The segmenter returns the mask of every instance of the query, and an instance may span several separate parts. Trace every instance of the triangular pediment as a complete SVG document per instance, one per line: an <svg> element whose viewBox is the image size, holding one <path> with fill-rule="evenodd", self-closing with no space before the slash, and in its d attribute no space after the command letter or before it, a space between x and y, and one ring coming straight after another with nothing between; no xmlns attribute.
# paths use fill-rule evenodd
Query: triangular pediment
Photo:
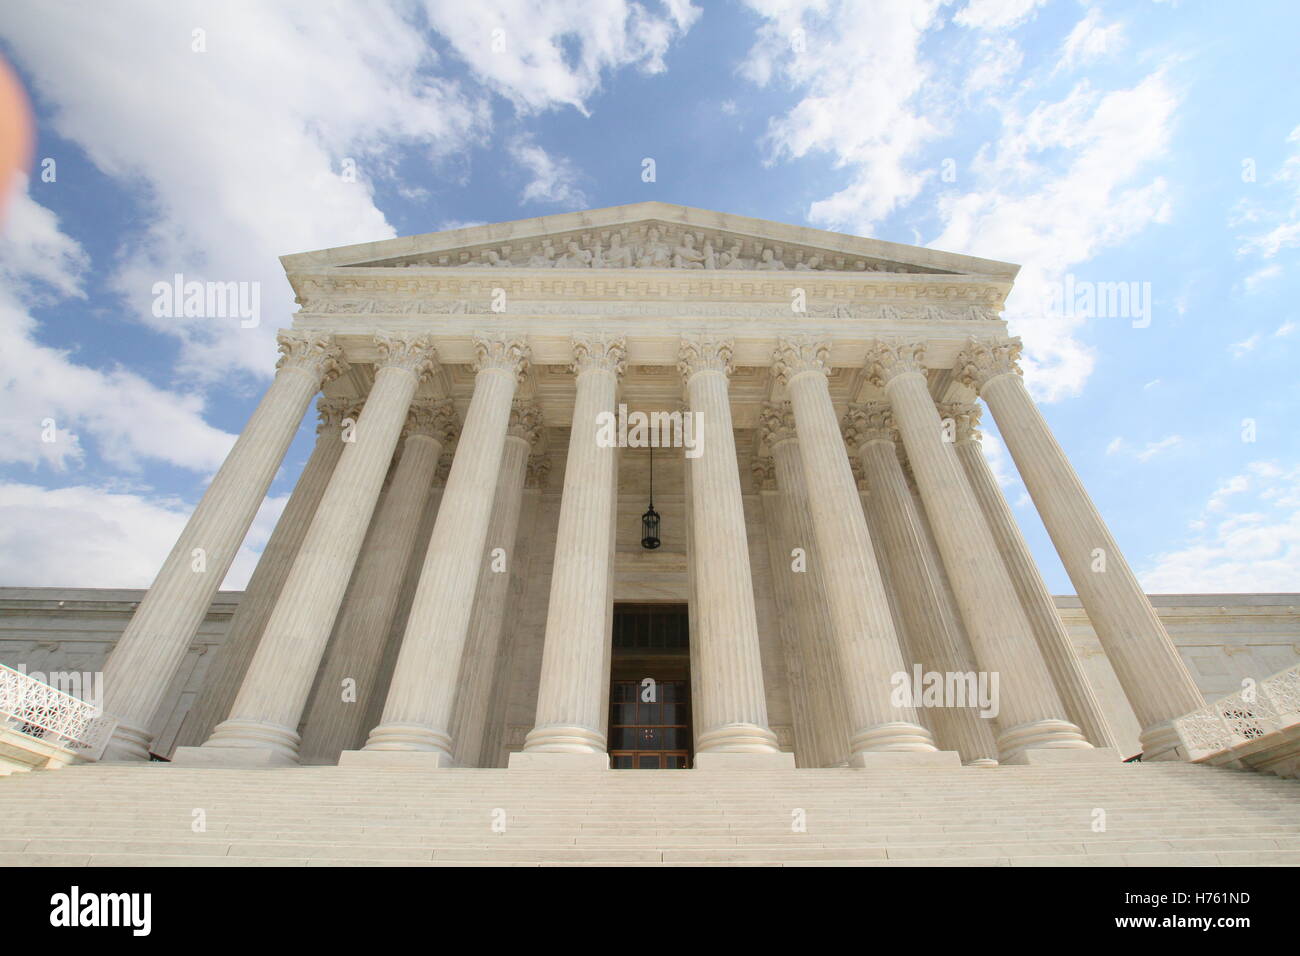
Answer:
<svg viewBox="0 0 1300 956"><path fill-rule="evenodd" d="M494 269L511 270L668 269L694 271L876 273L985 276L1011 279L1019 269L1015 265L919 247L659 202L650 202L463 228L285 256L280 260L289 274L336 268L414 269Z"/></svg>

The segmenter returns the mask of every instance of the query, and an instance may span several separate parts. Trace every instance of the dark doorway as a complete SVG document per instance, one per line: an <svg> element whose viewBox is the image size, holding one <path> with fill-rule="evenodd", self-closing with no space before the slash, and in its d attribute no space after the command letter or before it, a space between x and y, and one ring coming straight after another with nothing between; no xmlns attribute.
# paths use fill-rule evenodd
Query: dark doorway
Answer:
<svg viewBox="0 0 1300 956"><path fill-rule="evenodd" d="M613 769L684 769L690 767L693 750L690 708L689 633L686 605L666 604L618 604L614 611L609 728L609 752Z"/></svg>

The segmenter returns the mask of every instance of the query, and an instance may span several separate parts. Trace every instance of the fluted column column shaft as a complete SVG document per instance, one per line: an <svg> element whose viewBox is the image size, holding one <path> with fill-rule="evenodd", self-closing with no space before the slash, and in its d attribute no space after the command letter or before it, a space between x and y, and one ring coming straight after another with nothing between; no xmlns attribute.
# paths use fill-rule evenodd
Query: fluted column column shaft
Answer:
<svg viewBox="0 0 1300 956"><path fill-rule="evenodd" d="M933 736L919 724L914 707L896 705L891 699L894 675L906 670L858 493L826 382L825 347L805 347L778 352L794 413L802 462L849 719L851 754L879 751L934 752Z"/></svg>
<svg viewBox="0 0 1300 956"><path fill-rule="evenodd" d="M894 442L888 439L867 439L858 446L858 457L871 491L869 505L878 528L912 652L925 669L942 673L967 673L976 671L976 663L963 645L956 622L941 593L938 571L929 560L913 499L901 467ZM997 761L997 748L989 720L981 717L974 707L945 706L932 709L931 715L940 745L959 751L964 763Z"/></svg>
<svg viewBox="0 0 1300 956"><path fill-rule="evenodd" d="M728 394L727 372L720 367L706 367L726 362L707 359L684 370L690 407L704 422L700 457L687 460L691 473L691 502L695 560L698 566L696 599L698 632L690 639L699 643L699 697L692 701L697 754L715 752L779 753L775 734L769 730L747 537Z"/></svg>
<svg viewBox="0 0 1300 956"><path fill-rule="evenodd" d="M218 726L204 747L265 751L263 759L274 763L298 761L298 726L387 473L416 388L432 360L428 342L388 342L392 360L382 358L355 430L355 440L347 443L273 611L228 719Z"/></svg>
<svg viewBox="0 0 1300 956"><path fill-rule="evenodd" d="M786 526L784 495L774 486L760 488L774 593L793 720L794 748L797 766L803 768L823 766L822 724L810 693L805 673L811 670L810 652L802 642L802 618L793 583L782 570L782 563L788 561L790 535Z"/></svg>
<svg viewBox="0 0 1300 956"><path fill-rule="evenodd" d="M530 444L526 438L510 435L506 439L497 481L482 566L478 582L452 724L457 765L478 766L502 632L511 579L515 571L516 543ZM505 553L504 568L495 567L493 552L498 547Z"/></svg>
<svg viewBox="0 0 1300 956"><path fill-rule="evenodd" d="M605 711L609 680L605 640L612 596L609 591L614 484L618 449L597 439L602 416L613 415L624 350L622 341L592 344L589 355L579 354L575 400L556 538L534 727L525 738L524 754L606 754Z"/></svg>
<svg viewBox="0 0 1300 956"><path fill-rule="evenodd" d="M1068 719L985 522L950 444L944 441L940 419L922 371L912 366L880 375L914 473L977 660L984 671L999 675L998 746L1003 759L1020 750L1046 747L1084 749L1090 747Z"/></svg>
<svg viewBox="0 0 1300 956"><path fill-rule="evenodd" d="M279 338L283 359L273 381L198 504L156 578L108 658L104 668L105 710L119 722L104 758L148 760L151 721L240 546L300 424L309 402L324 382L341 370L341 351L326 337L281 334Z"/></svg>
<svg viewBox="0 0 1300 956"><path fill-rule="evenodd" d="M313 450L261 554L221 643L206 673L202 692L187 716L176 746L199 746L208 738L216 725L228 715L263 632L344 446L341 437L342 408L334 409L326 403L345 405L343 400L323 400L318 403L323 418Z"/></svg>
<svg viewBox="0 0 1300 956"><path fill-rule="evenodd" d="M410 613L380 725L371 731L364 750L432 752L451 763L453 746L449 731L457 684L491 512L514 397L525 356L523 346L506 343L507 353L502 353L498 342L497 358L480 365L473 392Z"/></svg>
<svg viewBox="0 0 1300 956"><path fill-rule="evenodd" d="M360 555L321 675L321 680L304 725L301 749L303 762L336 761L342 751L351 747L359 734L369 700L378 692L376 681L386 641L400 600L403 576L415 548L422 514L443 448L443 435L419 432L407 435L391 482L378 507L368 539L372 544ZM353 681L354 696L345 701L342 692L344 679Z"/></svg>
<svg viewBox="0 0 1300 956"><path fill-rule="evenodd" d="M1169 722L1204 705L1204 699L1106 525L1017 374L1008 371L985 380L979 388L994 417L1003 438L1142 728L1141 741L1148 756L1159 756L1177 744ZM1105 561L1105 571L1093 571L1098 548Z"/></svg>
<svg viewBox="0 0 1300 956"><path fill-rule="evenodd" d="M1051 596L1006 500L993 475L979 441L971 429L963 430L959 424L956 446L957 453L997 545L1068 715L1096 748L1115 748L1114 738L1094 692L1087 678Z"/></svg>
<svg viewBox="0 0 1300 956"><path fill-rule="evenodd" d="M836 766L844 763L848 756L849 717L837 666L821 556L815 542L815 530L809 504L807 487L798 440L791 437L772 442L771 448L781 495L787 534L783 566L773 572L791 577L798 614L800 651L818 690L811 702L818 726L817 737L820 748L820 766ZM790 550L795 547L804 549L805 566L804 572L792 572Z"/></svg>

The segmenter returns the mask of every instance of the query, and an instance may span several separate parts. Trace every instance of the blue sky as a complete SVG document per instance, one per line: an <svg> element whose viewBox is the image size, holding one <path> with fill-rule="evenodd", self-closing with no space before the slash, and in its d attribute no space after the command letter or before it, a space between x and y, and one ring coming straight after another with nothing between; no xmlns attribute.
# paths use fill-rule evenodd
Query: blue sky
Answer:
<svg viewBox="0 0 1300 956"><path fill-rule="evenodd" d="M146 587L272 374L275 332L295 310L278 255L445 228L655 199L1011 261L1024 266L1006 315L1026 345L1026 380L1144 584L1153 592L1300 591L1299 319L1293 274L1300 247L1300 8L1289 2L986 0L774 3L476 2L470 3L58 3L8 6L0 17L0 47L31 93L37 126L34 175L14 188L0 245L0 584ZM262 323L153 317L151 286L179 272L191 278L262 283ZM1151 320L1070 314L1048 296L1068 278L1075 283L1136 282L1151 290ZM226 583L242 587L310 449L314 426L306 422ZM1073 592L989 421L988 451L1054 592ZM641 181L642 158L656 160L656 182ZM55 420L54 442L41 440L44 420Z"/></svg>

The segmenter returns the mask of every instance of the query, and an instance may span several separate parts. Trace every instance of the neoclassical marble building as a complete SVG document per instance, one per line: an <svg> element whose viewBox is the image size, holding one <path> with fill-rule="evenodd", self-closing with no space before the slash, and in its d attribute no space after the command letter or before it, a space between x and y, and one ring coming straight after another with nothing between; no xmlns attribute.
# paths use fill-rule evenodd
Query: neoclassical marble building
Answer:
<svg viewBox="0 0 1300 956"><path fill-rule="evenodd" d="M988 406L1139 725L1146 759L1175 755L1174 721L1205 701L1102 519L1025 388L1000 311L1018 269L1005 263L659 203L643 203L285 256L282 261L302 308L280 337L276 376L105 664L106 711L119 721L107 757L146 759L161 705L312 400L321 419L314 448L180 731L174 762L197 765L353 764L527 768L908 766L1118 760L1112 731L980 446L979 415ZM976 700L899 695L917 672L994 688L995 717ZM639 547L652 474L662 547ZM659 447L646 447L638 413L651 417ZM682 422L699 424L686 448Z"/></svg>

